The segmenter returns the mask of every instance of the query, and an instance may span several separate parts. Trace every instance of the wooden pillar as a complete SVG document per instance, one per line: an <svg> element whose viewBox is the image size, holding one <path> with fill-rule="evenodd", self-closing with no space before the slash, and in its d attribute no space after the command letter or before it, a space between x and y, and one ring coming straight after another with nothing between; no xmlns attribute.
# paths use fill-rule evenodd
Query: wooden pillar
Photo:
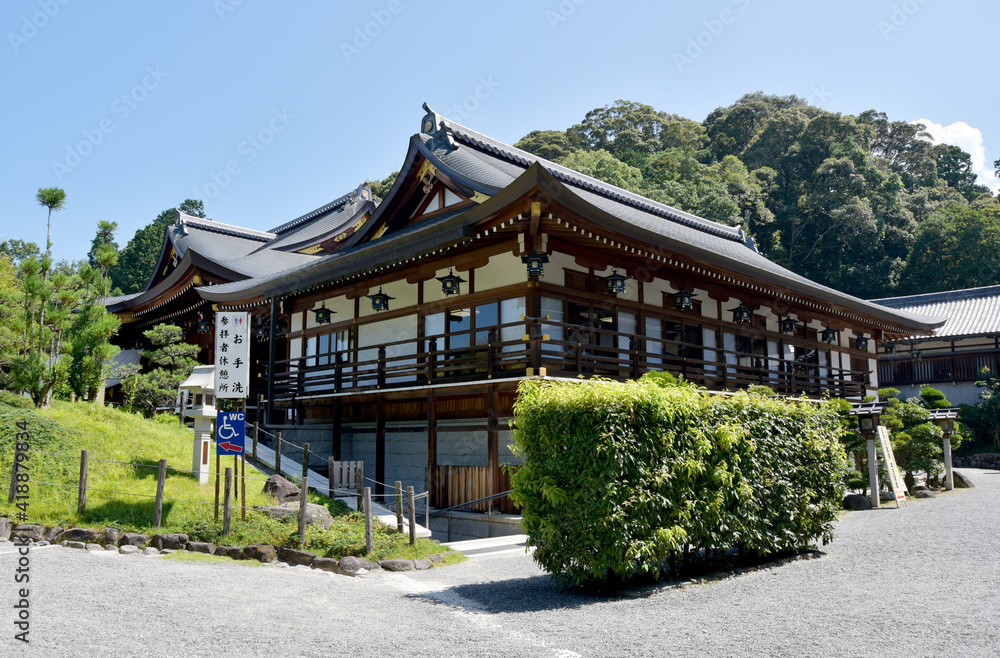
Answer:
<svg viewBox="0 0 1000 658"><path fill-rule="evenodd" d="M334 399L333 404L333 425L331 441L331 455L335 461L341 461L342 441L342 401L339 397Z"/></svg>
<svg viewBox="0 0 1000 658"><path fill-rule="evenodd" d="M272 297L270 311L267 380L266 386L267 394L267 401L266 424L273 424L274 397L275 381L275 368L277 340L276 333L278 310L278 300ZM261 422L259 417L256 422Z"/></svg>
<svg viewBox="0 0 1000 658"><path fill-rule="evenodd" d="M952 461L951 436L947 432L943 438L943 451L945 470L945 486L946 490L954 490L953 464Z"/></svg>
<svg viewBox="0 0 1000 658"><path fill-rule="evenodd" d="M525 329L525 333L531 336L533 340L529 343L529 365L537 376L541 365L541 344L536 338L540 339L541 329L540 322L534 330L531 324L527 323ZM541 317L541 294L536 282L530 284L526 296L526 316L537 318Z"/></svg>
<svg viewBox="0 0 1000 658"><path fill-rule="evenodd" d="M436 415L435 398L432 390L428 390L426 415L427 421L427 464L426 487L430 497L427 504L439 505L435 491L435 479L437 444Z"/></svg>
<svg viewBox="0 0 1000 658"><path fill-rule="evenodd" d="M386 417L384 395L378 394L376 404L376 428L375 473L376 486L377 495L384 496L385 490L383 483L385 482L385 462L386 444L385 427Z"/></svg>
<svg viewBox="0 0 1000 658"><path fill-rule="evenodd" d="M499 492L500 470L498 451L499 419L498 420L499 407L497 400L496 386L490 385L487 392L487 424L488 446L488 462L489 468L488 496Z"/></svg>
<svg viewBox="0 0 1000 658"><path fill-rule="evenodd" d="M869 436L867 442L867 446L871 495L870 500L873 509L880 506L878 474L878 465L876 449L876 440L874 436Z"/></svg>

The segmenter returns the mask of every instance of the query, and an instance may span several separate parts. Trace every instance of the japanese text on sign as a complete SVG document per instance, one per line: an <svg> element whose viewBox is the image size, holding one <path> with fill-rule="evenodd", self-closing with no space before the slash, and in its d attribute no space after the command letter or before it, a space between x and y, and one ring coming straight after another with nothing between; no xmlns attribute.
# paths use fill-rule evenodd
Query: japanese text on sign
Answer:
<svg viewBox="0 0 1000 658"><path fill-rule="evenodd" d="M249 391L249 314L244 312L217 312L216 316L215 329L215 389L216 397L221 399L232 398L247 398Z"/></svg>

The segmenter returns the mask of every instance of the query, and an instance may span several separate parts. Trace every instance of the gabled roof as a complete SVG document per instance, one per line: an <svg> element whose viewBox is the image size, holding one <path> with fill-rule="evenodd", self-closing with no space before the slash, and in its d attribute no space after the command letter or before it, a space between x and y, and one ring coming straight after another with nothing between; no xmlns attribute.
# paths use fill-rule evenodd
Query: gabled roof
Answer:
<svg viewBox="0 0 1000 658"><path fill-rule="evenodd" d="M936 340L988 336L1000 334L1000 286L985 287L872 300L875 303L894 309L946 318L944 325L940 327L933 338ZM921 336L914 339L928 339L930 336Z"/></svg>

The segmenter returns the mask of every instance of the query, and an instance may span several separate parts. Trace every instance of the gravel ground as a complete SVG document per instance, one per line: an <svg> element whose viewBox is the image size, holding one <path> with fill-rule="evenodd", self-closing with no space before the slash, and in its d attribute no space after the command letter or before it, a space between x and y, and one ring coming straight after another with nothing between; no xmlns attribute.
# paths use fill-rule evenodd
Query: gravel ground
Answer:
<svg viewBox="0 0 1000 658"><path fill-rule="evenodd" d="M911 502L906 508L848 513L839 521L837 538L820 559L799 561L715 582L661 591L645 598L603 597L557 591L530 558L519 552L479 556L455 567L405 574L378 573L355 579L305 569L186 563L52 547L31 552L31 645L13 641L14 560L9 543L0 546L0 655L232 656L257 655L348 656L881 656L1000 656L1000 574L997 517L1000 506L1000 472L963 469L978 487Z"/></svg>

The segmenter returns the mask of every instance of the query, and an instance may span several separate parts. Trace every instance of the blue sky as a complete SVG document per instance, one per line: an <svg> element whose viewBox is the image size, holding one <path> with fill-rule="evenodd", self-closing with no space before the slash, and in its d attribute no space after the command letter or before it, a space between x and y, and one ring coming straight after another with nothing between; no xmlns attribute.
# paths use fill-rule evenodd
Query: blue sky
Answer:
<svg viewBox="0 0 1000 658"><path fill-rule="evenodd" d="M38 187L62 186L67 192L66 209L53 216L53 257L84 258L99 220L117 221L121 246L160 212L189 197L201 198L211 219L261 229L270 229L398 168L428 102L438 112L509 144L533 129L564 129L581 120L587 111L626 98L696 120L752 91L796 95L832 111L853 114L874 108L897 120L934 122L936 138L963 145L987 171L1000 154L995 44L1000 8L997 3L908 0L639 2L586 0L447 2L384 0L353 2L234 0L174 0L164 3L64 0L7 0L0 5L0 82L3 99L0 239L19 238L45 244L45 211L33 201Z"/></svg>

